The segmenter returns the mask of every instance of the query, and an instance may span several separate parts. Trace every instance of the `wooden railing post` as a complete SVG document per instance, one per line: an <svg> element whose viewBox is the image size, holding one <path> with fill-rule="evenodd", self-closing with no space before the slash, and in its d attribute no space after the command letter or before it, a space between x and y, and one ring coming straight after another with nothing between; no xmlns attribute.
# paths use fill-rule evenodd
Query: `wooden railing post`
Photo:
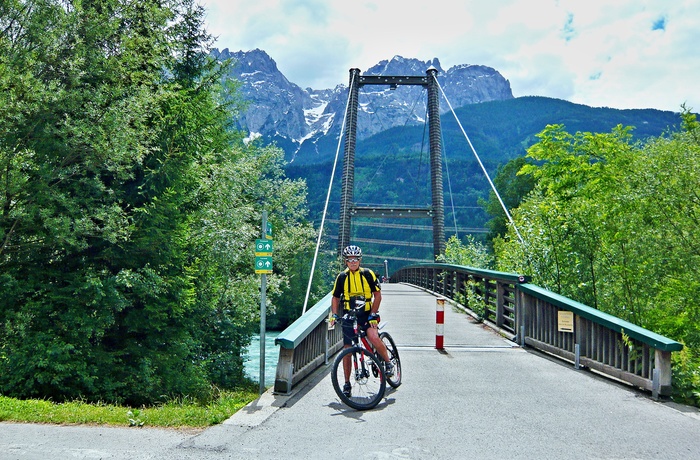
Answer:
<svg viewBox="0 0 700 460"><path fill-rule="evenodd" d="M497 281L496 286L496 319L495 323L499 328L503 327L504 321L504 288L503 283Z"/></svg>
<svg viewBox="0 0 700 460"><path fill-rule="evenodd" d="M659 386L658 390L660 394L671 394L672 379L671 356L671 351L664 351L656 349L655 352L655 369L658 370L659 376Z"/></svg>

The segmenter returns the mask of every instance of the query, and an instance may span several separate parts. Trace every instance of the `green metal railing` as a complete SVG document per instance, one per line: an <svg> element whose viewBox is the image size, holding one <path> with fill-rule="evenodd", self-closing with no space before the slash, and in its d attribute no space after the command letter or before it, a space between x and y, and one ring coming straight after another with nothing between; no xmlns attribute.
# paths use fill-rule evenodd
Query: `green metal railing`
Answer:
<svg viewBox="0 0 700 460"><path fill-rule="evenodd" d="M528 283L529 279L525 276L446 264L419 264L405 267L392 275L392 281L413 284L462 303L470 299L472 303L463 306L479 313L485 321L503 332L512 334L512 340L573 362L576 368L585 367L652 392L654 396L670 394L672 382L671 369L671 353L683 349L682 344L573 300Z"/></svg>
<svg viewBox="0 0 700 460"><path fill-rule="evenodd" d="M329 293L285 330L275 339L275 344L280 346L280 352L276 372L274 388L275 393L289 394L294 385L316 369L328 361L328 357L332 355L342 347L342 331L340 327L336 327L332 330L328 330L327 318L331 307L331 294Z"/></svg>
<svg viewBox="0 0 700 460"><path fill-rule="evenodd" d="M394 273L391 277L391 282L402 282L418 286L463 304L470 298L479 298L479 305L472 305L471 309L476 312L486 321L506 332L516 335L516 285L529 281L529 277L522 275L472 268L448 264L429 263L407 266Z"/></svg>

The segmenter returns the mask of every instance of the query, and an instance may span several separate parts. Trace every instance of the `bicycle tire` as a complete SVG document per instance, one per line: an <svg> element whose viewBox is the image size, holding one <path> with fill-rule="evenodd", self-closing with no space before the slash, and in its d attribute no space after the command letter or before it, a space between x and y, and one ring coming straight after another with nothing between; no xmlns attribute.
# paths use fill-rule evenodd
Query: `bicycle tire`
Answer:
<svg viewBox="0 0 700 460"><path fill-rule="evenodd" d="M362 347L355 346L342 350L336 358L333 364L331 376L334 389L339 398L349 407L359 410L366 410L374 408L384 396L386 388L386 380L380 364L374 354ZM348 397L342 391L345 381L343 359L348 355L352 357L352 368L350 374L351 393Z"/></svg>
<svg viewBox="0 0 700 460"><path fill-rule="evenodd" d="M391 363L394 365L394 374L390 377L386 376L387 383L393 388L398 388L401 384L401 379L402 375L401 368L401 363L398 350L392 337L388 332L382 332L378 335L384 343L388 351Z"/></svg>

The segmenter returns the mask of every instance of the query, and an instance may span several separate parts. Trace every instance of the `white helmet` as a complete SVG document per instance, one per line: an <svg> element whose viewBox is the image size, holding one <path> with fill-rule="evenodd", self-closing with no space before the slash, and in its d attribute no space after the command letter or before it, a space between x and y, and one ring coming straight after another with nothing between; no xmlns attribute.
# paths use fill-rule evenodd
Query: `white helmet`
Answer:
<svg viewBox="0 0 700 460"><path fill-rule="evenodd" d="M349 245L343 249L342 253L345 258L354 257L360 258L362 257L362 253L361 249L357 246L355 245Z"/></svg>

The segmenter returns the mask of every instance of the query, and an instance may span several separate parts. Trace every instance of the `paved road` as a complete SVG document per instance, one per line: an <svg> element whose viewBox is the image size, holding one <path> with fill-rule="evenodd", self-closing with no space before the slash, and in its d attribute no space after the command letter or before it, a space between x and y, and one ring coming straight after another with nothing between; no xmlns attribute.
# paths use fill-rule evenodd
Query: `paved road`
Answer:
<svg viewBox="0 0 700 460"><path fill-rule="evenodd" d="M517 346L447 306L445 317L445 352L435 350L435 297L404 285L385 285L382 315L400 350L404 374L402 386L389 392L375 410L360 412L344 407L333 391L327 369L322 369L306 379L290 397L267 393L222 424L198 433L151 429L0 424L0 459L7 459L305 459L631 459L681 460L700 458L700 414L694 409L651 400L647 395L587 372L572 370L572 366Z"/></svg>

